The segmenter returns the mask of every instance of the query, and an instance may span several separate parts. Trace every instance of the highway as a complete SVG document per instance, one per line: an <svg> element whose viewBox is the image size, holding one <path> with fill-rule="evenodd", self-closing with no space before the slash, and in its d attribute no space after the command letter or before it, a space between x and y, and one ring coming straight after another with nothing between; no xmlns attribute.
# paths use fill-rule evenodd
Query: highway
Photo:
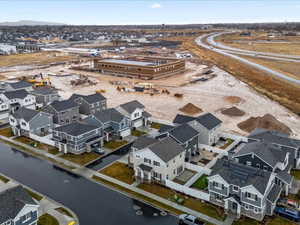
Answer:
<svg viewBox="0 0 300 225"><path fill-rule="evenodd" d="M295 84L300 86L300 80L290 77L282 73L273 70L265 66L256 63L241 57L238 54L254 54L250 56L258 57L257 56L258 52L253 52L251 53L251 51L247 53L246 49L244 53L242 52L238 52L234 50L225 50L219 47L219 43L214 42L214 38L228 32L218 32L216 33L206 34L196 38L195 42L200 46L207 49L223 55L237 60L245 64L253 67L264 72L266 72L271 75L280 78L293 84ZM279 58L281 57L271 55L269 56L264 56L267 57ZM203 41L206 40L207 44ZM289 59L292 60L296 60L294 59Z"/></svg>

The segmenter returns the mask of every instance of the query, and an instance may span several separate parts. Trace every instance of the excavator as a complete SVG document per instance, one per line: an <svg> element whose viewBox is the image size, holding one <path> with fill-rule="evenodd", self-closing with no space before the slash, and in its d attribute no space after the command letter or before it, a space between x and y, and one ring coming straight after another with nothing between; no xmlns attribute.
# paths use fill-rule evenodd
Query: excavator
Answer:
<svg viewBox="0 0 300 225"><path fill-rule="evenodd" d="M23 80L33 84L34 86L34 87L51 86L51 81L49 77L48 76L44 76L41 72L40 74L35 75L31 77L28 77L24 76L19 80Z"/></svg>

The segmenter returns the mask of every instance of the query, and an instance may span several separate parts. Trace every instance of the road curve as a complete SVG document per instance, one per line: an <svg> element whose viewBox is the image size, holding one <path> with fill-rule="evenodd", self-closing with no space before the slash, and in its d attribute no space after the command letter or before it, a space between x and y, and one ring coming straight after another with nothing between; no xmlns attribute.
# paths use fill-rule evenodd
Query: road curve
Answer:
<svg viewBox="0 0 300 225"><path fill-rule="evenodd" d="M210 43L210 40L213 39L209 37L214 36L215 36L220 33L213 33L211 34L206 34L199 37L195 39L195 42L200 46L207 49L223 55L237 60L245 64L253 67L259 70L269 73L269 74L277 77L287 81L293 84L300 86L300 80L295 79L284 74L273 70L269 68L258 64L241 57L228 52L225 50L217 48ZM204 43L203 40L206 39L209 44Z"/></svg>

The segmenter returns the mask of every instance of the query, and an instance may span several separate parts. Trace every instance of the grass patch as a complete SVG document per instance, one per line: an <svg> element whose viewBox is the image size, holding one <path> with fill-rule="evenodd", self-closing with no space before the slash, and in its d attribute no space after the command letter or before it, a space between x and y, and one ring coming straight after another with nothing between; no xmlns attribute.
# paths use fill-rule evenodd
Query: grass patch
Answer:
<svg viewBox="0 0 300 225"><path fill-rule="evenodd" d="M160 129L162 125L162 124L156 122L152 122L151 124L151 128L158 129Z"/></svg>
<svg viewBox="0 0 300 225"><path fill-rule="evenodd" d="M104 142L104 147L106 148L113 149L113 150L118 148L128 143L126 140L112 140L108 142Z"/></svg>
<svg viewBox="0 0 300 225"><path fill-rule="evenodd" d="M28 145L32 147L34 147L40 150L44 150L51 154L55 155L59 153L59 150L56 148L52 146L42 143L41 143L30 138L23 136L21 136L14 139L14 140Z"/></svg>
<svg viewBox="0 0 300 225"><path fill-rule="evenodd" d="M291 170L291 173L290 174L296 179L300 180L300 170Z"/></svg>
<svg viewBox="0 0 300 225"><path fill-rule="evenodd" d="M142 184L138 185L138 188L144 189L143 190L159 196L163 198L172 200L176 194L176 198L180 198L185 200L182 204L182 205L193 210L197 211L214 218L218 220L223 220L225 219L225 215L223 209L219 208L208 203L203 203L199 200L183 195L172 190L168 188L155 184Z"/></svg>
<svg viewBox="0 0 300 225"><path fill-rule="evenodd" d="M125 183L130 184L134 183L135 179L134 178L134 170L128 167L126 164L118 162L116 162L111 165L105 168L100 171L99 172L105 175L112 177Z"/></svg>
<svg viewBox="0 0 300 225"><path fill-rule="evenodd" d="M26 188L25 189L29 195L33 198L38 201L41 201L43 198L44 197L40 195L35 192L32 191Z"/></svg>
<svg viewBox="0 0 300 225"><path fill-rule="evenodd" d="M85 153L78 155L73 154L69 153L65 154L61 156L60 157L64 159L81 165L85 165L90 162L98 159L102 157L98 154L94 152L89 152L91 153Z"/></svg>
<svg viewBox="0 0 300 225"><path fill-rule="evenodd" d="M72 214L66 209L62 207L58 207L60 208L56 208L55 210L61 213L62 214L63 214L72 218L74 218Z"/></svg>
<svg viewBox="0 0 300 225"><path fill-rule="evenodd" d="M242 216L239 220L235 221L234 221L232 225L260 225L261 223L255 220L248 217Z"/></svg>
<svg viewBox="0 0 300 225"><path fill-rule="evenodd" d="M4 176L0 175L0 180L5 183L7 183L11 180L9 179Z"/></svg>
<svg viewBox="0 0 300 225"><path fill-rule="evenodd" d="M146 134L147 133L139 130L132 130L131 134L134 136L137 136L138 137Z"/></svg>
<svg viewBox="0 0 300 225"><path fill-rule="evenodd" d="M219 148L221 149L225 149L233 143L235 141L232 139L227 139L225 144L221 147Z"/></svg>
<svg viewBox="0 0 300 225"><path fill-rule="evenodd" d="M297 225L297 223L291 221L279 216L274 216L276 217L271 217L267 218L266 222L264 223L267 225Z"/></svg>
<svg viewBox="0 0 300 225"><path fill-rule="evenodd" d="M59 223L57 219L51 215L49 214L45 214L41 216L40 216L38 220L37 225L59 225Z"/></svg>
<svg viewBox="0 0 300 225"><path fill-rule="evenodd" d="M208 185L208 181L207 177L209 176L206 175L202 175L192 186L192 187L197 189L202 190L206 189Z"/></svg>
<svg viewBox="0 0 300 225"><path fill-rule="evenodd" d="M248 217L242 216L239 220L235 221L234 222L232 225L294 225L298 224L286 219L279 216L275 216L271 217L266 216L263 221L257 221Z"/></svg>
<svg viewBox="0 0 300 225"><path fill-rule="evenodd" d="M8 128L0 129L0 135L7 137L10 137L14 136L12 129L9 127Z"/></svg>

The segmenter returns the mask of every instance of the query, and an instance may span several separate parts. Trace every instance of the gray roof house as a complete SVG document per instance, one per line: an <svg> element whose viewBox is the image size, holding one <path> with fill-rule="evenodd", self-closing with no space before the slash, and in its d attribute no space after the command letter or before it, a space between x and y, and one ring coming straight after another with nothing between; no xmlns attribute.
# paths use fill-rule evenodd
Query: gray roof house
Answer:
<svg viewBox="0 0 300 225"><path fill-rule="evenodd" d="M53 122L56 124L63 125L71 123L79 120L80 119L79 110L79 105L70 100L64 100L62 101L55 101L43 108L43 111L49 113L53 115Z"/></svg>
<svg viewBox="0 0 300 225"><path fill-rule="evenodd" d="M4 86L5 86L5 90L8 91L22 90L31 91L33 90L33 85L30 83L26 81L19 81L15 82L6 82Z"/></svg>
<svg viewBox="0 0 300 225"><path fill-rule="evenodd" d="M46 86L42 86L42 87L35 88L31 93L36 97L36 101L39 106L42 107L47 105L55 101L57 101L61 98L60 97L58 93L58 90L54 88Z"/></svg>
<svg viewBox="0 0 300 225"><path fill-rule="evenodd" d="M133 167L135 174L136 179L142 182L157 182L163 184L169 179L171 180L182 173L185 167L185 149L175 141L169 137L159 140L153 138L141 136L133 144L129 156L129 165Z"/></svg>
<svg viewBox="0 0 300 225"><path fill-rule="evenodd" d="M38 219L38 212L39 204L33 200L33 199L26 191L22 186L17 186L6 190L0 193L0 224L14 224L23 225L36 224Z"/></svg>
<svg viewBox="0 0 300 225"><path fill-rule="evenodd" d="M103 147L103 129L97 126L84 123L76 122L72 123L68 124L57 127L53 129L53 140L55 141L55 145L59 150L59 151L64 153L81 154L85 152L91 152L93 149Z"/></svg>
<svg viewBox="0 0 300 225"><path fill-rule="evenodd" d="M103 95L99 93L95 93L95 94L88 95L84 95L74 94L69 98L70 101L74 101L75 103L79 105L79 112L82 114L88 115L101 111L105 110L107 107L107 100Z"/></svg>
<svg viewBox="0 0 300 225"><path fill-rule="evenodd" d="M277 201L280 196L282 190L281 186L277 184L276 179L272 172L252 167L230 160L223 159L219 159L212 168L212 172L208 178L209 183L208 185L208 189L210 196L210 202L219 206L224 207L227 213L235 214L238 218L242 215L261 221L265 215L272 215Z"/></svg>
<svg viewBox="0 0 300 225"><path fill-rule="evenodd" d="M30 134L38 135L39 136L43 136L48 135L53 127L53 124L52 115L48 113L42 112L36 110L30 109L23 107L22 107L13 113L9 115L9 122L11 126L13 133L18 136L30 136Z"/></svg>
<svg viewBox="0 0 300 225"><path fill-rule="evenodd" d="M131 125L133 128L137 128L143 126L148 126L149 124L149 119L151 118L151 114L145 111L145 107L143 104L136 100L119 105L116 109L124 115L131 119Z"/></svg>
<svg viewBox="0 0 300 225"><path fill-rule="evenodd" d="M114 108L110 108L105 110L97 112L96 113L89 116L83 120L85 123L98 126L103 128L105 137L107 142L111 136L125 137L131 134L130 123L130 119L115 109Z"/></svg>
<svg viewBox="0 0 300 225"><path fill-rule="evenodd" d="M211 113L207 113L196 117L187 116L179 114L174 118L173 123L179 125L184 124L188 124L192 127L199 132L199 144L212 145L216 143L219 139L219 134L222 123L222 121L220 120L212 114Z"/></svg>

